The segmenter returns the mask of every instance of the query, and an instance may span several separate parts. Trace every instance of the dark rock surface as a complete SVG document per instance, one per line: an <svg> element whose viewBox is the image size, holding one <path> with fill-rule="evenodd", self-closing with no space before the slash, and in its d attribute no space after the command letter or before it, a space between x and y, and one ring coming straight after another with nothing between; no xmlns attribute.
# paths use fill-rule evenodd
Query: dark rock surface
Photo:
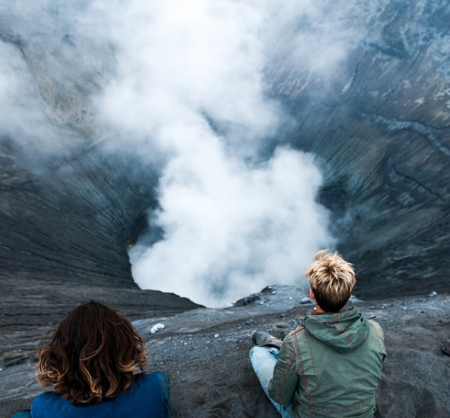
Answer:
<svg viewBox="0 0 450 418"><path fill-rule="evenodd" d="M450 267L447 255L450 249L450 63L448 56L450 6L448 2L388 1L377 10L356 6L354 13L339 13L343 5L329 3L330 13L335 13L347 30L339 34L348 46L348 58L340 73L329 82L318 74L300 65L293 69L283 61L284 51L279 52L280 60L272 63L267 72L274 90L290 108L297 126L292 133L295 145L316 154L325 179L319 200L333 212L332 229L339 240L338 249L355 263L360 284L358 291L362 297L382 297L386 295L424 293L429 289L449 290L449 281L445 278ZM358 29L365 34L362 42L353 44L352 30ZM290 46L289 40L284 38L284 44Z"/></svg>
<svg viewBox="0 0 450 418"><path fill-rule="evenodd" d="M247 417L276 418L278 414L266 398L251 368L247 353L252 346L250 335L254 329L266 330L280 338L298 325L301 318L312 309L300 303L306 293L302 290L286 286L273 286L272 292L258 293L259 299L245 306L219 310L201 309L168 318L149 318L133 323L147 340L152 370L161 369L169 373L172 383L172 405L174 418L194 418ZM421 418L448 418L450 414L450 392L448 384L450 377L450 358L441 353L440 347L449 341L448 331L450 324L449 295L439 295L435 297L413 297L372 302L354 301L366 316L376 316L385 333L385 340L388 356L385 361L382 379L377 395L378 416L385 418L412 417ZM34 372L24 365L8 368L0 372L0 416L7 417L20 408L28 407L33 398L41 391L33 377ZM165 324L164 329L152 335L149 329L157 323Z"/></svg>
<svg viewBox="0 0 450 418"><path fill-rule="evenodd" d="M41 336L79 302L91 299L101 300L121 310L134 320L142 315L155 317L180 313L200 306L176 295L152 291L141 291L132 280L127 250L134 241L145 218L145 211L154 204L153 188L156 183L155 167L144 166L138 156L105 152L101 139L93 137L91 96L99 91L113 65L113 52L108 45L71 36L57 24L58 14L52 6L45 2L27 5L27 11L14 5L3 4L0 22L0 44L17 63L16 71L29 83L22 92L24 101L39 114L34 116L39 122L34 132L26 130L31 121L23 120L23 131L0 132L0 252L2 296L0 307L0 368L27 361ZM80 59L85 54L96 59L80 65ZM71 5L60 6L70 13ZM9 108L10 116L14 117L15 108Z"/></svg>
<svg viewBox="0 0 450 418"><path fill-rule="evenodd" d="M449 290L449 282L445 278L450 266L448 257L450 228L450 104L450 63L447 56L449 6L446 2L392 1L373 7L360 7L356 15L344 8L341 14L332 1L328 4L346 29L341 34L347 57L338 75L330 79L301 64L285 60L292 45L281 38L264 73L271 90L292 116L295 128L283 134L283 140L298 148L314 152L326 178L318 199L333 213L331 229L338 241L337 248L356 265L360 296L371 297L409 293L423 293L429 290ZM74 282L133 288L126 248L138 234L147 209L156 205L157 158L150 167L133 153L117 154L106 148L104 138L110 134L96 131L94 122L96 115L92 100L115 71L115 50L103 37L92 38L80 29L76 33L70 16L81 16L86 4L52 3L42 1L27 5L25 13L18 5L4 3L0 21L0 44L14 59L14 68L28 81L23 100L36 104L38 129L0 133L0 243L1 279L4 284L18 282L24 290L40 283ZM55 145L50 153L43 150L42 136ZM297 31L310 31L312 22L304 21ZM360 28L365 34L362 40L353 36Z"/></svg>
<svg viewBox="0 0 450 418"><path fill-rule="evenodd" d="M282 46L266 69L266 78L274 95L282 101L296 127L284 133L283 140L297 148L314 152L326 180L318 198L333 214L332 230L338 241L338 249L356 265L358 283L357 296L383 299L386 309L375 310L386 330L389 354L380 391L380 410L385 417L414 416L420 418L449 416L448 358L441 355L438 347L448 341L448 298L388 302L388 297L449 291L450 209L450 62L448 58L450 6L444 1L381 1L375 14L362 4L342 22L350 29L367 28L363 42L351 42L351 30L348 35L348 57L339 75L330 82L300 63L285 62ZM149 168L136 155L112 153L94 127L95 111L91 99L114 72L115 59L113 46L68 30L68 22L87 2L31 2L25 15L13 1L0 6L0 44L14 59L14 69L28 80L22 101L38 103L35 130L0 131L0 250L2 297L0 308L0 367L9 366L0 373L2 392L0 415L4 416L27 404L38 389L25 373L23 364L43 335L79 301L96 298L120 309L131 318L164 318L198 307L174 295L139 290L132 281L127 249L139 233L148 208L154 206L157 162ZM240 317L233 322L233 313L204 311L184 314L186 331L167 329L150 340L150 352L155 366L169 370L174 380L174 408L176 417L275 416L249 368L247 353L250 345L248 335L256 325L283 334L308 308L295 308L280 322L279 314L260 315L250 323ZM42 137L56 145L50 154L43 148ZM362 305L369 315L373 310L370 302ZM252 303L243 303L242 311L245 315Z"/></svg>
<svg viewBox="0 0 450 418"><path fill-rule="evenodd" d="M144 316L157 317L177 314L200 307L197 304L173 294L146 290L96 286L84 284L78 285L58 285L41 283L37 286L29 280L22 280L15 276L14 280L2 282L2 302L0 306L0 369L25 362L34 354L39 343L46 338L56 324L72 309L79 303L93 299L105 303L122 311L131 319L136 319Z"/></svg>
<svg viewBox="0 0 450 418"><path fill-rule="evenodd" d="M170 315L200 306L174 294L140 290L132 280L127 248L134 240L139 223L144 219L144 213L151 198L144 188L139 188L133 180L133 175L152 180L148 172L133 173L131 168L127 173L115 170L118 157L107 157L99 155L95 150L82 153L62 166L49 168L48 175L36 177L33 172L18 168L8 147L10 141L5 141L0 147L4 156L0 172L0 250L2 297L0 308L0 368L25 361L35 347L34 339L45 331L49 325L54 325L77 303L91 299L98 299L121 309L132 318L140 317L145 313L152 317Z"/></svg>

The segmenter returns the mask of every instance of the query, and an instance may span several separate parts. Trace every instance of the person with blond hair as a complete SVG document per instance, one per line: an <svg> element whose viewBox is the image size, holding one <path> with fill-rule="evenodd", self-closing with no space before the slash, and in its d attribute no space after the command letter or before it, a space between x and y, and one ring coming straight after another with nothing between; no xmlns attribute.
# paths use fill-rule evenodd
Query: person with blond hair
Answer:
<svg viewBox="0 0 450 418"><path fill-rule="evenodd" d="M159 371L152 373L145 372L148 362L145 342L128 319L119 312L99 302L91 301L74 308L60 323L50 340L39 351L38 375L37 380L41 386L54 388L51 392L46 392L36 397L31 406L31 411L21 411L12 418L109 418L130 416L136 418L170 418L170 380L166 373Z"/></svg>
<svg viewBox="0 0 450 418"><path fill-rule="evenodd" d="M283 342L264 332L253 331L252 338L255 345L250 352L250 360L264 390L282 417L311 418L342 418L349 417L372 418L376 410L375 394L381 377L382 365L386 354L382 329L375 321L365 318L356 307L346 308L346 304L350 297L356 281L353 266L336 253L323 250L316 253L313 263L306 271L305 276L309 279L310 289L310 298L316 302L315 311L304 318L303 325L288 334Z"/></svg>

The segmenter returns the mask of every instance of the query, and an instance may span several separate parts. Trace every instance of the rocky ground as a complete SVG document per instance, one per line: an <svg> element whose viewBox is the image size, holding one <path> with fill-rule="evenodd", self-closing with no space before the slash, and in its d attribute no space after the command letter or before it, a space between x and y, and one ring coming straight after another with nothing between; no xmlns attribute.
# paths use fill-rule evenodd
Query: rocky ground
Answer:
<svg viewBox="0 0 450 418"><path fill-rule="evenodd" d="M40 390L25 362L48 330L77 303L93 297L118 308L136 322L136 326L148 337L152 367L167 370L172 378L174 417L270 417L276 414L261 390L248 362L251 330L263 328L283 337L311 307L301 305L302 292L289 296L289 289L268 290L246 305L222 310L200 309L188 300L159 292L141 291L133 283L127 251L145 228L147 209L157 207L158 176L163 162L147 163L135 152L118 153L107 148L111 133L98 126L94 101L117 70L118 51L108 38L102 40L78 23L87 17L84 3L39 1L26 3L4 2L0 5L0 46L6 71L18 77L17 105L5 99L4 123L0 130L0 252L2 301L0 307L0 417L7 417L19 408L26 407ZM446 2L390 1L370 5L366 2L339 4L339 17L346 29L338 34L348 56L332 83L303 64L305 60L287 61L294 42L305 29L300 21L295 33L284 31L264 71L267 85L294 122L280 135L292 148L313 152L325 179L317 199L331 212L332 234L337 238L337 249L356 266L360 298L379 300L359 303L366 315L376 315L386 332L387 358L378 398L381 417L450 417L449 372L450 358L440 352L441 345L450 343L448 280L450 239L450 105L448 45L450 8ZM148 325L162 321L167 327L156 335L148 335ZM335 2L322 3L328 15ZM10 129L14 122L18 116L21 129ZM305 20L307 32L316 25ZM28 112L15 114L26 103ZM427 297L433 289L439 293L437 297ZM305 39L316 37L315 28Z"/></svg>
<svg viewBox="0 0 450 418"><path fill-rule="evenodd" d="M126 288L106 287L89 285L53 284L45 283L38 286L30 280L22 280L16 276L16 280L2 280L2 301L0 305L0 369L26 362L35 351L37 345L68 312L79 303L93 299L103 302L120 310L132 320L144 317L158 317L178 314L200 306L185 298L179 297L173 294L156 291L146 291L134 288Z"/></svg>
<svg viewBox="0 0 450 418"><path fill-rule="evenodd" d="M312 304L301 304L307 294L301 289L285 286L274 286L227 309L198 309L172 316L142 319L134 322L135 326L147 338L152 370L162 369L168 372L172 381L172 405L174 418L195 418L246 417L276 418L277 413L266 398L251 368L248 353L252 345L250 335L254 329L266 330L280 338L298 325L302 317L312 309ZM409 417L424 418L439 418L450 417L450 357L443 354L440 347L450 343L450 294L442 294L432 297L425 293L422 297L389 298L375 302L352 301L368 316L375 315L385 331L385 339L388 355L385 362L381 384L377 396L380 417L387 418ZM32 400L41 390L34 380L34 373L29 365L23 364L5 368L0 373L0 417L9 417L15 411L29 406ZM155 334L150 333L151 327L158 323L164 324L165 328Z"/></svg>

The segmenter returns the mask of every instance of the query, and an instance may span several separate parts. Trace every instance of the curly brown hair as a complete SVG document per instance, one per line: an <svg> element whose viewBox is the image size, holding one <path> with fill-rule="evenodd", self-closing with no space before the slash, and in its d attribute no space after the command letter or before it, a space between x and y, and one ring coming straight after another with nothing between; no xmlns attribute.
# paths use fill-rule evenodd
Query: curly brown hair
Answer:
<svg viewBox="0 0 450 418"><path fill-rule="evenodd" d="M50 341L39 350L38 383L42 386L54 386L54 393L59 394L72 403L98 403L108 398L112 398L129 388L133 380L133 374L144 370L148 362L146 351L145 341L136 331L128 319L124 317L121 313L98 302L92 301L82 304L71 311L60 323Z"/></svg>

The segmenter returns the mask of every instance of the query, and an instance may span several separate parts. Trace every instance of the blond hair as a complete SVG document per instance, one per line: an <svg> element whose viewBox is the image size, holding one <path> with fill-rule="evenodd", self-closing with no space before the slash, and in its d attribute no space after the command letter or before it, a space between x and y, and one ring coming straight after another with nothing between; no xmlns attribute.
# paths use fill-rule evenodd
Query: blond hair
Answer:
<svg viewBox="0 0 450 418"><path fill-rule="evenodd" d="M346 261L337 253L332 253L328 250L321 250L315 254L314 263L306 270L305 275L308 279L316 301L320 308L326 312L338 312L344 307L351 295L354 286L356 282L354 270L352 264Z"/></svg>

